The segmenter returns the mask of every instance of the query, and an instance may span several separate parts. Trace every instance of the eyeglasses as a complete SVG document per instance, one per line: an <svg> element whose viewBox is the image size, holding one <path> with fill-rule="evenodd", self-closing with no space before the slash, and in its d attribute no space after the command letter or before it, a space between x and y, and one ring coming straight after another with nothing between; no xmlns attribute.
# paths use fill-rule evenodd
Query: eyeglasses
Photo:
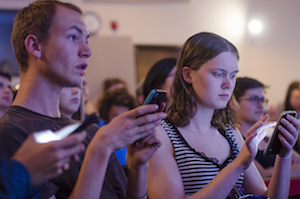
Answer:
<svg viewBox="0 0 300 199"><path fill-rule="evenodd" d="M263 97L261 98L257 96L251 96L248 98L242 98L239 100L246 100L250 101L253 105L259 105L260 102L263 103L264 106L266 106L268 102L268 99L266 99Z"/></svg>

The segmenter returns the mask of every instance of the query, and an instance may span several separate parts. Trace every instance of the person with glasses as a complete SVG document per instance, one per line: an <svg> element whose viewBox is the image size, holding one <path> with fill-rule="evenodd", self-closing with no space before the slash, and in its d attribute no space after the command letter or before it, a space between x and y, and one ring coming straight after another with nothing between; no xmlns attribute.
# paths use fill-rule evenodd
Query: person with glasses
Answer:
<svg viewBox="0 0 300 199"><path fill-rule="evenodd" d="M234 94L239 107L237 119L239 124L238 128L245 139L247 130L263 117L265 113L265 109L269 100L265 98L265 90L267 87L262 83L255 79L250 78L246 77L241 77L236 79L236 86L234 90ZM276 156L265 157L263 154L263 151L266 146L268 138L265 138L258 146L258 153L254 161L257 168L263 177L270 177L274 170L274 165ZM300 177L300 156L293 150L292 157L291 177Z"/></svg>

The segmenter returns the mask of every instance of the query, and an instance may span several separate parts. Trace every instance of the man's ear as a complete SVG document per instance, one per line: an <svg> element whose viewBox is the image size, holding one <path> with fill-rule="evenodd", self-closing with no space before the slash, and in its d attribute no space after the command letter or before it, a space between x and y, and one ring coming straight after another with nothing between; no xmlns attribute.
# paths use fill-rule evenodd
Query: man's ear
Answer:
<svg viewBox="0 0 300 199"><path fill-rule="evenodd" d="M187 83L191 84L192 83L191 74L191 70L188 66L184 66L182 69L182 72L183 78Z"/></svg>
<svg viewBox="0 0 300 199"><path fill-rule="evenodd" d="M26 49L28 53L33 55L34 56L38 58L41 58L42 53L41 52L41 47L36 36L32 34L28 35L25 39L24 44Z"/></svg>

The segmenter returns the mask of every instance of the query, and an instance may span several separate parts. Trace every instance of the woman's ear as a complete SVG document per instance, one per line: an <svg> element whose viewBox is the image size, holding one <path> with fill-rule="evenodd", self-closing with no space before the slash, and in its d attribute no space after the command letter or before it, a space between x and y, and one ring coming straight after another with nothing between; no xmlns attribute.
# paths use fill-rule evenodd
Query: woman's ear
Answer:
<svg viewBox="0 0 300 199"><path fill-rule="evenodd" d="M27 51L29 55L30 54L37 58L41 58L42 53L41 52L40 43L39 45L38 40L36 36L32 34L28 35L25 39L24 44Z"/></svg>
<svg viewBox="0 0 300 199"><path fill-rule="evenodd" d="M191 70L188 66L184 66L182 69L182 72L183 78L187 83L191 84L192 83L191 74Z"/></svg>

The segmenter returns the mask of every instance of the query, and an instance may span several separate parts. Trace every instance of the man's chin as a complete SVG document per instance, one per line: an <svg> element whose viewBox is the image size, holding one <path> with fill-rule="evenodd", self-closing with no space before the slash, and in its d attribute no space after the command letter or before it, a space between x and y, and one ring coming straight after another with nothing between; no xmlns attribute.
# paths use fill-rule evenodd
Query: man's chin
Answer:
<svg viewBox="0 0 300 199"><path fill-rule="evenodd" d="M80 87L82 83L82 79L74 81L72 81L68 82L65 86L66 87Z"/></svg>

